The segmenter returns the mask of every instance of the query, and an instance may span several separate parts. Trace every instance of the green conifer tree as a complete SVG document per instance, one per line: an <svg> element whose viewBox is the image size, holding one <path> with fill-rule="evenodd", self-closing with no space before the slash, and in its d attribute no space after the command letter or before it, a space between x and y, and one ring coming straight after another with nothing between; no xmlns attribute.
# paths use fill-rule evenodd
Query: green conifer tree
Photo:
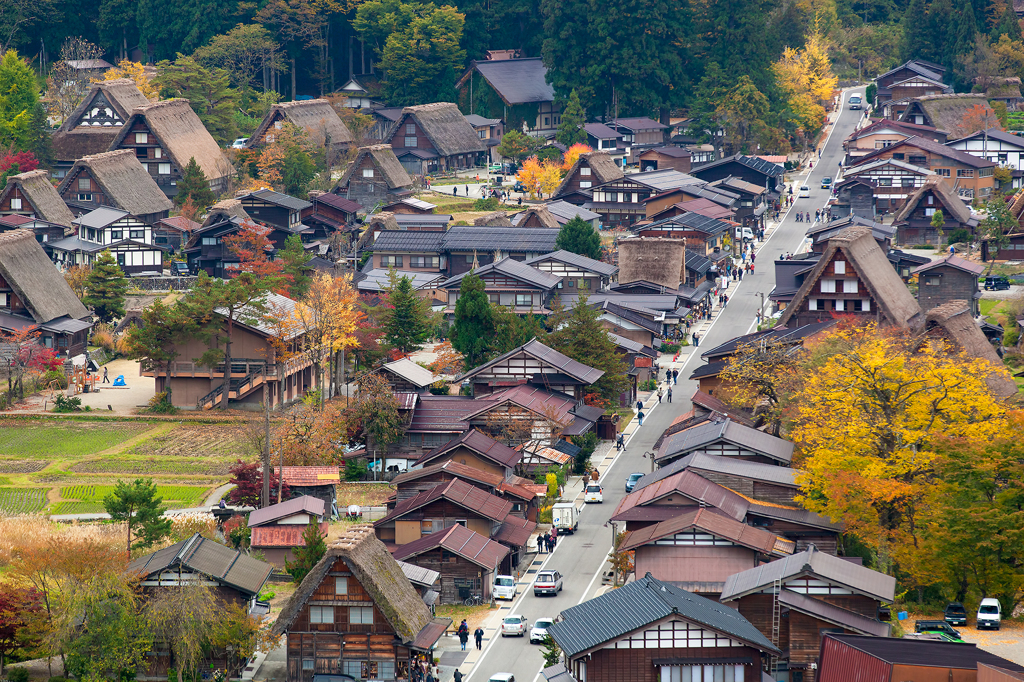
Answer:
<svg viewBox="0 0 1024 682"><path fill-rule="evenodd" d="M427 301L419 296L413 288L410 278L406 276L399 276L393 269L389 274L389 284L386 288L390 308L385 313L383 322L384 338L392 347L406 354L419 349L429 336L430 332L429 318L430 312Z"/></svg>
<svg viewBox="0 0 1024 682"><path fill-rule="evenodd" d="M605 374L588 391L595 391L614 404L618 404L619 395L629 389L629 381L626 375L627 368L614 343L599 320L600 312L588 305L587 295L580 295L571 311L561 311L548 320L554 331L545 338L546 344L571 358L588 366L603 370Z"/></svg>
<svg viewBox="0 0 1024 682"><path fill-rule="evenodd" d="M286 570L292 577L294 583L299 584L312 569L323 557L326 553L327 549L324 535L315 519L307 525L303 535L303 545L293 549L294 562L286 560Z"/></svg>
<svg viewBox="0 0 1024 682"><path fill-rule="evenodd" d="M194 157L191 157L183 172L183 176L177 183L178 192L174 198L176 205L181 206L188 197L192 197L193 204L198 210L203 211L215 202L216 198L203 171L199 166Z"/></svg>
<svg viewBox="0 0 1024 682"><path fill-rule="evenodd" d="M123 317L125 313L124 305L126 292L128 288L128 280L109 250L104 250L92 266L86 282L86 294L82 299L84 304L90 307L101 321L108 322Z"/></svg>
<svg viewBox="0 0 1024 682"><path fill-rule="evenodd" d="M482 280L472 272L468 272L462 280L454 314L454 322L451 332L451 345L464 356L464 365L467 370L485 362L488 358L495 333L494 314Z"/></svg>
<svg viewBox="0 0 1024 682"><path fill-rule="evenodd" d="M311 253L304 249L300 236L295 233L287 237L282 248L277 255L283 262L283 272L292 280L288 288L289 296L296 301L304 296L309 285L311 268L308 264L312 257Z"/></svg>
<svg viewBox="0 0 1024 682"><path fill-rule="evenodd" d="M16 151L30 151L32 138L31 124L35 108L39 101L38 85L32 68L13 50L8 50L0 59L0 149L12 149Z"/></svg>
<svg viewBox="0 0 1024 682"><path fill-rule="evenodd" d="M585 115L577 91L573 89L563 112L556 136L556 140L565 147L569 147L577 143L586 143L587 137L583 127L586 122Z"/></svg>
<svg viewBox="0 0 1024 682"><path fill-rule="evenodd" d="M556 238L556 249L567 251L594 259L599 259L601 255L601 239L599 234L592 224L579 217L575 216L561 227Z"/></svg>

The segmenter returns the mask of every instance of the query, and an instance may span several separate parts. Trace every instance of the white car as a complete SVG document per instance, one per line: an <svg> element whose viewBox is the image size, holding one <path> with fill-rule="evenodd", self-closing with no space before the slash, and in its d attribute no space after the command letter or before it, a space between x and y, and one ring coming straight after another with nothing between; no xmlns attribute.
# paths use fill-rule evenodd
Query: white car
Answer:
<svg viewBox="0 0 1024 682"><path fill-rule="evenodd" d="M235 149L240 149L244 148L248 142L249 138L245 137L243 138L238 138L233 141L231 147Z"/></svg>
<svg viewBox="0 0 1024 682"><path fill-rule="evenodd" d="M999 630L1001 625L1001 604L996 598L985 598L981 600L976 617L976 623L978 631L986 628Z"/></svg>
<svg viewBox="0 0 1024 682"><path fill-rule="evenodd" d="M809 186L805 185L800 187L799 192L799 198L810 198L810 190Z"/></svg>
<svg viewBox="0 0 1024 682"><path fill-rule="evenodd" d="M513 674L505 672L494 673L489 679L488 682L516 682Z"/></svg>
<svg viewBox="0 0 1024 682"><path fill-rule="evenodd" d="M509 575L499 575L495 577L493 588L493 594L495 599L510 600L514 600L518 593L515 578Z"/></svg>
<svg viewBox="0 0 1024 682"><path fill-rule="evenodd" d="M554 618L544 617L536 619L534 626L530 629L530 644L543 643L543 642L547 636L547 628L554 623Z"/></svg>
<svg viewBox="0 0 1024 682"><path fill-rule="evenodd" d="M513 635L522 637L527 634L529 627L526 616L516 615L504 617L501 626L501 637Z"/></svg>
<svg viewBox="0 0 1024 682"><path fill-rule="evenodd" d="M557 593L563 589L562 576L558 571L545 570L538 573L534 585L534 596L539 596L543 594L548 594L557 596Z"/></svg>
<svg viewBox="0 0 1024 682"><path fill-rule="evenodd" d="M587 485L584 498L584 503L603 503L603 487L599 484L595 483L591 483Z"/></svg>

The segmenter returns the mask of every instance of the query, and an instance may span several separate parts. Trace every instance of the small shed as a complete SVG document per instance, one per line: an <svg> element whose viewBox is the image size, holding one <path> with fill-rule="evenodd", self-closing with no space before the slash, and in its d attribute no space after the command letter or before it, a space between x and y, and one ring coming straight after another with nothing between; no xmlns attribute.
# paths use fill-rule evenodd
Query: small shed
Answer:
<svg viewBox="0 0 1024 682"><path fill-rule="evenodd" d="M326 508L326 513L330 519L338 516L337 503L337 485L340 481L340 468L336 466L284 466L283 471L283 482L289 486L291 497L299 497L307 495L319 498L324 501ZM281 476L281 467L275 467L275 473Z"/></svg>
<svg viewBox="0 0 1024 682"><path fill-rule="evenodd" d="M251 546L263 552L266 561L281 569L285 569L286 561L293 559L293 549L304 545L303 534L310 522L315 520L319 525L322 532L326 535L328 528L326 517L326 506L322 498L304 495L254 511L249 515L248 526L252 529Z"/></svg>
<svg viewBox="0 0 1024 682"><path fill-rule="evenodd" d="M393 391L397 393L409 392L418 393L425 392L435 380L432 372L407 358L403 358L383 365L381 368Z"/></svg>

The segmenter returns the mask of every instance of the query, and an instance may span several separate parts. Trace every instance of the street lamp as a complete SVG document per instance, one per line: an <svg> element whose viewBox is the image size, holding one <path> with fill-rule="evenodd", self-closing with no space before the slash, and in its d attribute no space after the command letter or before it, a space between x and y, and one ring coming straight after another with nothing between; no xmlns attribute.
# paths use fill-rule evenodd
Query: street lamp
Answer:
<svg viewBox="0 0 1024 682"><path fill-rule="evenodd" d="M655 471L655 453L652 451L648 451L643 454L644 458L650 457L651 463L651 472Z"/></svg>

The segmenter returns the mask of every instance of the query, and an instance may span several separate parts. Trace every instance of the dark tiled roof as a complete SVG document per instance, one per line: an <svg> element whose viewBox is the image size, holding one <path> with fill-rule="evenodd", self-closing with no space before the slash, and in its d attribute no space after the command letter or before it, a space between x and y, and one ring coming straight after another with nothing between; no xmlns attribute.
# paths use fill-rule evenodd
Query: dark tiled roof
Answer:
<svg viewBox="0 0 1024 682"><path fill-rule="evenodd" d="M784 327L778 327L736 337L701 354L702 359L709 360L726 357L735 354L742 346L749 345L778 344L799 344L805 339L835 324L835 320L828 321L804 325L791 329Z"/></svg>
<svg viewBox="0 0 1024 682"><path fill-rule="evenodd" d="M645 153L651 152L674 158L684 158L692 156L690 151L680 147L668 146L664 146L648 150Z"/></svg>
<svg viewBox="0 0 1024 682"><path fill-rule="evenodd" d="M668 506L652 504L666 497L678 494L692 501L694 505L709 506L719 509L734 520L742 522L751 503L730 489L712 482L692 471L684 470L638 490L634 490L622 499L612 518L635 507L652 506ZM680 506L673 506L677 511Z"/></svg>
<svg viewBox="0 0 1024 682"><path fill-rule="evenodd" d="M535 338L527 343L457 377L455 381L462 381L477 375L490 367L518 354L523 353L565 374L586 385L592 384L601 378L604 374L603 370L586 366L545 345Z"/></svg>
<svg viewBox="0 0 1024 682"><path fill-rule="evenodd" d="M632 118L616 118L611 121L611 125L618 125L634 131L641 130L662 130L669 127L648 117L634 117Z"/></svg>
<svg viewBox="0 0 1024 682"><path fill-rule="evenodd" d="M375 252L414 252L434 253L442 251L443 232L395 230L386 230L380 232L369 249Z"/></svg>
<svg viewBox="0 0 1024 682"><path fill-rule="evenodd" d="M731 162L735 162L762 173L771 177L780 177L784 175L784 170L783 166L765 160L758 157L737 154L732 156L713 161L693 167L692 171L695 175L704 170L717 167Z"/></svg>
<svg viewBox="0 0 1024 682"><path fill-rule="evenodd" d="M458 479L438 485L415 496L398 503L394 509L383 518L375 522L375 526L390 522L426 505L443 498L487 518L496 521L504 521L512 507L512 503Z"/></svg>
<svg viewBox="0 0 1024 682"><path fill-rule="evenodd" d="M559 230L550 228L522 228L497 230L484 226L456 226L443 233L442 248L447 251L471 251L475 249L488 253L498 250L509 252L527 252L546 253L556 250L555 243Z"/></svg>
<svg viewBox="0 0 1024 682"><path fill-rule="evenodd" d="M827 634L825 636L894 665L917 666L928 668L950 668L976 671L981 662L995 667L1018 672L1024 671L1023 666L978 648L976 644L960 642L955 643L930 640L911 640L903 638L876 637L859 635ZM829 666L827 670L831 671L848 664L848 659L832 661L826 658L820 662ZM825 672L827 668L819 667L819 676Z"/></svg>
<svg viewBox="0 0 1024 682"><path fill-rule="evenodd" d="M879 637L888 637L890 633L890 625L864 616L806 595L783 589L779 593L779 603L784 606L834 624L839 625L859 633Z"/></svg>
<svg viewBox="0 0 1024 682"><path fill-rule="evenodd" d="M728 364L725 362L713 362L699 366L693 371L689 377L692 380L707 377L716 376L722 372Z"/></svg>
<svg viewBox="0 0 1024 682"><path fill-rule="evenodd" d="M393 552L395 559L403 561L415 561L414 557L425 552L439 547L458 555L483 568L493 570L509 552L509 548L459 524L456 524L445 530L429 534L409 543L397 547Z"/></svg>
<svg viewBox="0 0 1024 682"><path fill-rule="evenodd" d="M618 269L616 266L578 254L563 250L558 250L550 253L535 257L525 261L527 265L531 265L548 260L554 260L569 265L575 266L585 270L608 276L613 275Z"/></svg>
<svg viewBox="0 0 1024 682"><path fill-rule="evenodd" d="M699 449L722 441L734 444L787 464L791 461L794 448L793 443L735 422L730 419L719 421L709 421L686 430L672 436L663 443L657 454L657 460L689 453Z"/></svg>
<svg viewBox="0 0 1024 682"><path fill-rule="evenodd" d="M554 91L552 85L547 82L546 77L547 69L540 58L477 61L474 66L505 102L512 105L539 102L550 102L554 100Z"/></svg>
<svg viewBox="0 0 1024 682"><path fill-rule="evenodd" d="M902 146L910 146L948 158L973 168L993 168L998 164L939 143L923 137L916 136L905 139L886 148L876 150L860 158L853 169L859 168L882 154L889 153Z"/></svg>
<svg viewBox="0 0 1024 682"><path fill-rule="evenodd" d="M469 423L463 419L474 403L471 398L459 396L443 396L423 395L420 399L414 412L408 431L414 432L461 433L469 429Z"/></svg>
<svg viewBox="0 0 1024 682"><path fill-rule="evenodd" d="M317 196L313 200L313 204L322 203L339 210L350 213L356 213L363 209L361 205L356 202L329 192Z"/></svg>
<svg viewBox="0 0 1024 682"><path fill-rule="evenodd" d="M521 460L521 453L505 445L474 429L470 429L451 441L421 456L417 462L419 464L432 460L460 446L468 448L490 460L507 467L513 467ZM465 405L470 410L480 406L482 401L473 401Z"/></svg>
<svg viewBox="0 0 1024 682"><path fill-rule="evenodd" d="M513 547L521 547L525 546L529 538L537 527L537 523L520 518L520 517L509 515L496 532L493 537L494 540Z"/></svg>
<svg viewBox="0 0 1024 682"><path fill-rule="evenodd" d="M293 210L301 210L313 206L310 202L285 194L271 190L263 189L251 193L250 195L238 197L242 201L250 196L257 198L265 202Z"/></svg>
<svg viewBox="0 0 1024 682"><path fill-rule="evenodd" d="M298 513L305 512L314 516L324 516L326 509L326 505L323 499L308 495L304 495L286 501L256 510L250 513L247 526L252 527L267 524Z"/></svg>
<svg viewBox="0 0 1024 682"><path fill-rule="evenodd" d="M669 519L650 526L630 531L624 537L620 548L626 551L650 544L656 544L659 540L676 535L691 528L696 528L733 543L761 553L784 556L792 553L796 543L781 538L766 530L753 527L705 507L690 507L689 510Z"/></svg>
<svg viewBox="0 0 1024 682"><path fill-rule="evenodd" d="M136 559L129 564L128 571L147 577L174 566L180 565L208 576L218 581L251 595L257 594L273 571L273 566L203 537L198 534L156 552Z"/></svg>
<svg viewBox="0 0 1024 682"><path fill-rule="evenodd" d="M609 313L651 332L656 335L661 335L662 331L662 323L653 321L642 315L610 301L606 300L602 302L593 304L589 307Z"/></svg>
<svg viewBox="0 0 1024 682"><path fill-rule="evenodd" d="M680 215L674 216L637 228L637 230L650 230L680 228L698 231L711 235L716 235L723 232L728 232L731 226L729 222L710 217L696 212L689 212Z"/></svg>
<svg viewBox="0 0 1024 682"><path fill-rule="evenodd" d="M522 262L514 260L508 256L498 261L478 268L473 271L478 277L494 272L520 280L526 284L546 290L555 288L561 280L559 277L543 271L538 270ZM444 288L455 288L470 272L466 272L451 278L440 285Z"/></svg>
<svg viewBox="0 0 1024 682"><path fill-rule="evenodd" d="M563 611L562 620L552 625L548 632L565 653L571 658L665 618L678 616L749 644L763 651L779 653L778 649L736 610L658 580L648 575L617 589Z"/></svg>
<svg viewBox="0 0 1024 682"><path fill-rule="evenodd" d="M795 480L798 470L787 467L736 459L728 457L694 453L673 462L653 472L647 474L636 483L635 491L687 468L691 468L699 473L703 471L770 483L794 489L799 487Z"/></svg>
<svg viewBox="0 0 1024 682"><path fill-rule="evenodd" d="M586 123L583 128L586 133L597 139L623 138L623 134L612 128L601 123Z"/></svg>

